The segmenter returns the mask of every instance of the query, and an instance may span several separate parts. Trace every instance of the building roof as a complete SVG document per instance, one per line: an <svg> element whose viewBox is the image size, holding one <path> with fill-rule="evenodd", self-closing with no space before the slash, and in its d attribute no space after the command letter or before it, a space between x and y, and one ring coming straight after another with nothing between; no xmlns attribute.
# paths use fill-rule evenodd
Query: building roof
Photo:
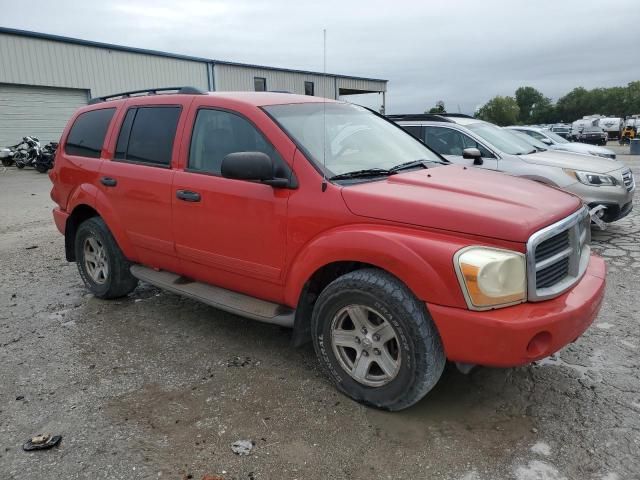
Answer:
<svg viewBox="0 0 640 480"><path fill-rule="evenodd" d="M348 75L344 75L311 71L293 69L243 63L219 60L201 57L191 56L155 50L132 47L75 38L45 33L9 28L0 26L0 33L18 36L28 37L92 47L102 48L119 51L164 57L192 61L243 67L304 74L309 74L340 78L345 78L378 82L387 82L389 80Z"/></svg>

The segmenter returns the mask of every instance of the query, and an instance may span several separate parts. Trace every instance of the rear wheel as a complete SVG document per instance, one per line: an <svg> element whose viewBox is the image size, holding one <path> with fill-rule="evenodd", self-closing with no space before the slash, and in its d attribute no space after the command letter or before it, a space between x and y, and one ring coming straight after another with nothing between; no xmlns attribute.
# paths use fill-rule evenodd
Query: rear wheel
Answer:
<svg viewBox="0 0 640 480"><path fill-rule="evenodd" d="M425 307L401 281L384 271L373 269L363 269L346 274L329 284L318 298L312 316L312 328L315 350L323 367L338 389L355 400L368 405L389 410L400 410L416 403L434 387L441 375L445 364L445 358L439 334Z"/></svg>
<svg viewBox="0 0 640 480"><path fill-rule="evenodd" d="M98 298L109 299L121 297L126 295L136 288L138 281L129 271L130 266L105 223L100 217L93 217L83 222L78 228L75 240L75 256L80 274L87 288Z"/></svg>
<svg viewBox="0 0 640 480"><path fill-rule="evenodd" d="M13 165L14 161L12 159L4 158L1 161L3 166L8 167L12 165Z"/></svg>

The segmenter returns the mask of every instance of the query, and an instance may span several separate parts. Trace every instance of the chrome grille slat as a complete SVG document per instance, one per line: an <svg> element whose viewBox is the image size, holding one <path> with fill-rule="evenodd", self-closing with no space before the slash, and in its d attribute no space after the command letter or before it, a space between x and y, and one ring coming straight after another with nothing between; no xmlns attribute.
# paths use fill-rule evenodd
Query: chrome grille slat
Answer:
<svg viewBox="0 0 640 480"><path fill-rule="evenodd" d="M543 260L536 262L536 270L539 271L544 269L553 264L558 262L563 259L568 257L572 254L573 250L570 246L554 254L549 257L547 257Z"/></svg>
<svg viewBox="0 0 640 480"><path fill-rule="evenodd" d="M528 297L529 301L539 301L558 296L579 281L586 269L590 254L590 220L587 208L582 209L566 218L533 234L527 244L527 277Z"/></svg>

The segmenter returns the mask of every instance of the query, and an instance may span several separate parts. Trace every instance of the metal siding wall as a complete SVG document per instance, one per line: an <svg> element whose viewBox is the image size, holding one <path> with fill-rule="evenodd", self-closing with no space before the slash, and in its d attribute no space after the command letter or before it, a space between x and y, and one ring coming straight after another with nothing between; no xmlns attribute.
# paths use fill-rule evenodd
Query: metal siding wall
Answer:
<svg viewBox="0 0 640 480"><path fill-rule="evenodd" d="M40 139L42 145L51 141L58 141L63 130L69 118L78 107L86 104L88 99L86 90L23 86L8 84L0 84L0 147L16 144L23 136L32 135Z"/></svg>
<svg viewBox="0 0 640 480"><path fill-rule="evenodd" d="M386 92L386 82L379 82L371 80L350 78L342 77L337 77L337 85L339 90L340 88L347 89L352 89L368 91L379 92Z"/></svg>
<svg viewBox="0 0 640 480"><path fill-rule="evenodd" d="M208 90L207 63L201 62L155 56L66 43L55 41L4 34L0 34L0 83L8 83L89 89L93 97L131 90L159 87L188 85Z"/></svg>
<svg viewBox="0 0 640 480"><path fill-rule="evenodd" d="M254 91L254 77L266 77L267 91L280 90L298 94L304 94L304 81L310 81L314 83L314 96L323 96L327 98L334 98L335 94L334 81L333 77L319 75L255 68L221 64L214 64L216 84L216 91Z"/></svg>

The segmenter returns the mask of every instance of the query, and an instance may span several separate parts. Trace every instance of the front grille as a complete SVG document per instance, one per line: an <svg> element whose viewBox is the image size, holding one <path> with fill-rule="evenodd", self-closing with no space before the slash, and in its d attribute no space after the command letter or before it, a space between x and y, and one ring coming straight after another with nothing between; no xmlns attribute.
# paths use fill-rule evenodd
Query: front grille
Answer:
<svg viewBox="0 0 640 480"><path fill-rule="evenodd" d="M527 269L528 297L530 301L541 301L558 295L570 288L579 280L586 269L590 253L590 220L587 209L583 208L565 219L537 232L532 235L527 244Z"/></svg>
<svg viewBox="0 0 640 480"><path fill-rule="evenodd" d="M536 272L536 284L538 289L547 288L551 287L564 278L569 274L569 258L567 257L551 265Z"/></svg>
<svg viewBox="0 0 640 480"><path fill-rule="evenodd" d="M632 173L630 169L628 170L624 171L622 175L623 181L625 187L629 192L635 189L635 181Z"/></svg>

